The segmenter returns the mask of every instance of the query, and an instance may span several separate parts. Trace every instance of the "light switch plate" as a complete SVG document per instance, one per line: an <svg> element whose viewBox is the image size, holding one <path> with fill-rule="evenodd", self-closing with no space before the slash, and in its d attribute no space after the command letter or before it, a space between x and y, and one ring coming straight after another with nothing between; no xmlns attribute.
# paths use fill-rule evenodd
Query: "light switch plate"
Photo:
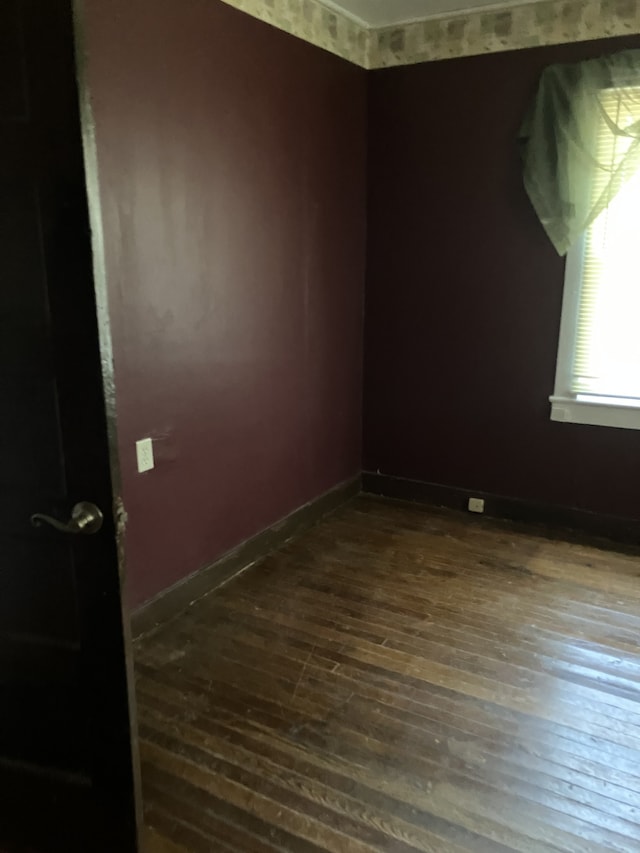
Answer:
<svg viewBox="0 0 640 853"><path fill-rule="evenodd" d="M154 469L153 444L151 437L136 441L136 451L138 472L141 473Z"/></svg>

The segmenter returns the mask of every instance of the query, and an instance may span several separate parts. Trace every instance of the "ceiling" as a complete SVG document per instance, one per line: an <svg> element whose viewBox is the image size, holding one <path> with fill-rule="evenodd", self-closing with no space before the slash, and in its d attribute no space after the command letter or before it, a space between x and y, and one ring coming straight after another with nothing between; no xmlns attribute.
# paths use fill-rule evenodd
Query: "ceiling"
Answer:
<svg viewBox="0 0 640 853"><path fill-rule="evenodd" d="M524 0L503 0L499 3L494 0L320 0L327 6L340 11L367 27L376 28L425 19L436 16L486 7L495 8L516 5Z"/></svg>

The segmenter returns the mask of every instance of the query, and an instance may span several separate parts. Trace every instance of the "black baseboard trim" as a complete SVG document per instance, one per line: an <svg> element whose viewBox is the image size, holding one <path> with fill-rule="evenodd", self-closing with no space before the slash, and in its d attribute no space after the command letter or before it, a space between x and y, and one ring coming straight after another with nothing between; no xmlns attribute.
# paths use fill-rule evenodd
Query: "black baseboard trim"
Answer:
<svg viewBox="0 0 640 853"><path fill-rule="evenodd" d="M225 583L244 569L293 538L303 533L325 516L357 495L361 489L361 478L359 476L339 485L299 508L267 529L252 537L225 554L213 563L199 570L165 590L134 611L131 616L132 636L136 638L147 633L184 610L192 603Z"/></svg>
<svg viewBox="0 0 640 853"><path fill-rule="evenodd" d="M535 524L562 531L565 536L571 532L579 533L581 542L586 535L589 539L607 540L618 545L640 547L640 519L635 519L601 514L577 508L540 504L479 491L448 486L364 471L362 487L365 493L429 505L449 508L466 512L472 517L479 518L468 512L468 499L474 496L485 500L484 516L529 524Z"/></svg>

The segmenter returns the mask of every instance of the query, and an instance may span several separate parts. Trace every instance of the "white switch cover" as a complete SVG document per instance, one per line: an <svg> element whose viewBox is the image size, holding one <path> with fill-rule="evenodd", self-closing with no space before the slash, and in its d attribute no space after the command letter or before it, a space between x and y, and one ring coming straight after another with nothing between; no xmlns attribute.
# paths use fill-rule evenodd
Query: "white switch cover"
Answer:
<svg viewBox="0 0 640 853"><path fill-rule="evenodd" d="M136 449L138 472L141 473L154 469L153 445L151 437L136 441Z"/></svg>

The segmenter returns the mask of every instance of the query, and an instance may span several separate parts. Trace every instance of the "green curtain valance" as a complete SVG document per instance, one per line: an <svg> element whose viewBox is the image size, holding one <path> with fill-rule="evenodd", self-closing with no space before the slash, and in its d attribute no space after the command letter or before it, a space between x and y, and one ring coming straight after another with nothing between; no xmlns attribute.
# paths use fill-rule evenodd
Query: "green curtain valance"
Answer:
<svg viewBox="0 0 640 853"><path fill-rule="evenodd" d="M552 65L543 72L535 98L522 125L519 136L524 165L524 185L535 210L545 230L559 254L564 255L615 196L624 182L640 168L640 123L637 119L640 96L640 50L627 50L609 56L574 64Z"/></svg>

